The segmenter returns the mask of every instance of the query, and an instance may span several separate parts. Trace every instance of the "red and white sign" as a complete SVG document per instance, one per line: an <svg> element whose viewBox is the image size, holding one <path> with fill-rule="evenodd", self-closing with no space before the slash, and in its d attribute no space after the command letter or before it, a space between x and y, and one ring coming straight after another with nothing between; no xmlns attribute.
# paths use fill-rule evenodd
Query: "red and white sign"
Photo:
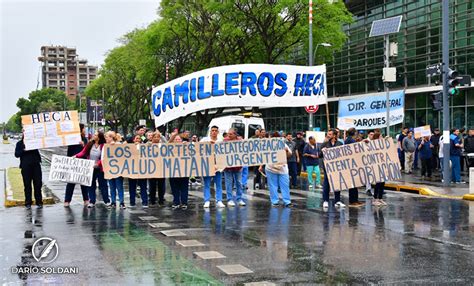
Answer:
<svg viewBox="0 0 474 286"><path fill-rule="evenodd" d="M306 106L305 109L307 113L313 113L313 114L317 112L319 108L319 105L312 105L310 106Z"/></svg>

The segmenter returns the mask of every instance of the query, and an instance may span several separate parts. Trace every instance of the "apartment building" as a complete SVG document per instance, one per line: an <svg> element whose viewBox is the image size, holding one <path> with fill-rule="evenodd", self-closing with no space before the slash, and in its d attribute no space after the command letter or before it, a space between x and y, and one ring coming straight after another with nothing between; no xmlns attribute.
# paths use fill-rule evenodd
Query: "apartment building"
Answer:
<svg viewBox="0 0 474 286"><path fill-rule="evenodd" d="M41 56L37 58L42 64L42 88L53 88L61 90L65 92L69 99L74 100L78 95L82 94L87 86L93 80L97 77L97 66L88 65L87 60L79 58L76 49L64 46L41 46Z"/></svg>

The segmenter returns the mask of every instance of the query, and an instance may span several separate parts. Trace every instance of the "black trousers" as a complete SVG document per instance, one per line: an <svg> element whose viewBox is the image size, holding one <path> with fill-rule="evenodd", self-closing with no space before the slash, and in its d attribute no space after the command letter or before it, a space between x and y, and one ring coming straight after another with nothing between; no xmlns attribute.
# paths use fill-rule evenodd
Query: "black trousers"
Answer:
<svg viewBox="0 0 474 286"><path fill-rule="evenodd" d="M351 188L347 191L349 191L349 204L354 203L359 201L358 196L358 189L356 188Z"/></svg>
<svg viewBox="0 0 474 286"><path fill-rule="evenodd" d="M42 184L42 175L41 166L38 162L37 164L33 164L22 167L21 172L23 180L24 187L25 201L25 205L32 205L32 182L34 189L34 194L36 205L43 205L42 198L42 190L41 192Z"/></svg>
<svg viewBox="0 0 474 286"><path fill-rule="evenodd" d="M382 199L383 195L384 188L385 184L385 182L380 182L382 183L376 183L374 191L374 199Z"/></svg>
<svg viewBox="0 0 474 286"><path fill-rule="evenodd" d="M429 159L422 159L422 164L421 175L424 176L431 177L432 175L432 160L431 158Z"/></svg>
<svg viewBox="0 0 474 286"><path fill-rule="evenodd" d="M163 205L164 201L165 189L166 183L165 178L155 178L153 179L149 179L149 199L151 204L156 204L157 200L156 196L157 188L158 186L158 203Z"/></svg>

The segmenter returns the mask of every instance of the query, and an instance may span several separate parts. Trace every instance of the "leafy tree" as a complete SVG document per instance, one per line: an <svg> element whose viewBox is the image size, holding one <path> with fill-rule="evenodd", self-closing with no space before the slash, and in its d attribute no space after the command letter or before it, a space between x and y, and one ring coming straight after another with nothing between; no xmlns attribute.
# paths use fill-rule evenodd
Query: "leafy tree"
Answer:
<svg viewBox="0 0 474 286"><path fill-rule="evenodd" d="M123 128L125 133L142 118L151 120L151 90L153 85L160 85L166 81L165 66L169 65L170 80L196 71L216 66L247 63L282 63L306 65L308 60L302 51L308 50L308 3L295 0L270 0L202 1L176 0L162 0L158 12L160 17L144 29L137 29L126 34L120 40L120 45L109 52L100 71L100 75L86 90L86 96L100 99L104 91L106 102L106 119ZM325 42L332 44L330 48L318 49L315 62L329 62L334 51L340 50L346 39L341 25L352 22L352 17L342 1L314 0L313 33L314 44ZM204 131L212 117L221 114L224 109L219 109L212 116L207 110L195 113L196 130L200 133ZM181 126L188 116L176 119L175 125Z"/></svg>
<svg viewBox="0 0 474 286"><path fill-rule="evenodd" d="M8 121L5 126L5 129L10 132L18 133L21 132L21 125L18 123L21 122L21 119L19 119L19 115L17 114L13 114Z"/></svg>

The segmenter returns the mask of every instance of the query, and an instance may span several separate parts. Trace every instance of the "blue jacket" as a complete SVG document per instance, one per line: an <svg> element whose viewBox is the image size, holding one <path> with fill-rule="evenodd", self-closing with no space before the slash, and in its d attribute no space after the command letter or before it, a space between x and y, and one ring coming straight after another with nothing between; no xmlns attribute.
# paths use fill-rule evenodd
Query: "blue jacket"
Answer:
<svg viewBox="0 0 474 286"><path fill-rule="evenodd" d="M461 144L461 141L457 135L451 134L450 137L450 155L453 156L461 156L462 150L462 148L454 146L457 144Z"/></svg>
<svg viewBox="0 0 474 286"><path fill-rule="evenodd" d="M430 158L431 160L433 152L431 147L430 149L430 146L431 142L429 141L427 142L425 142L422 146L420 150L419 148L419 153L420 159L425 160ZM421 143L420 144L421 146Z"/></svg>

